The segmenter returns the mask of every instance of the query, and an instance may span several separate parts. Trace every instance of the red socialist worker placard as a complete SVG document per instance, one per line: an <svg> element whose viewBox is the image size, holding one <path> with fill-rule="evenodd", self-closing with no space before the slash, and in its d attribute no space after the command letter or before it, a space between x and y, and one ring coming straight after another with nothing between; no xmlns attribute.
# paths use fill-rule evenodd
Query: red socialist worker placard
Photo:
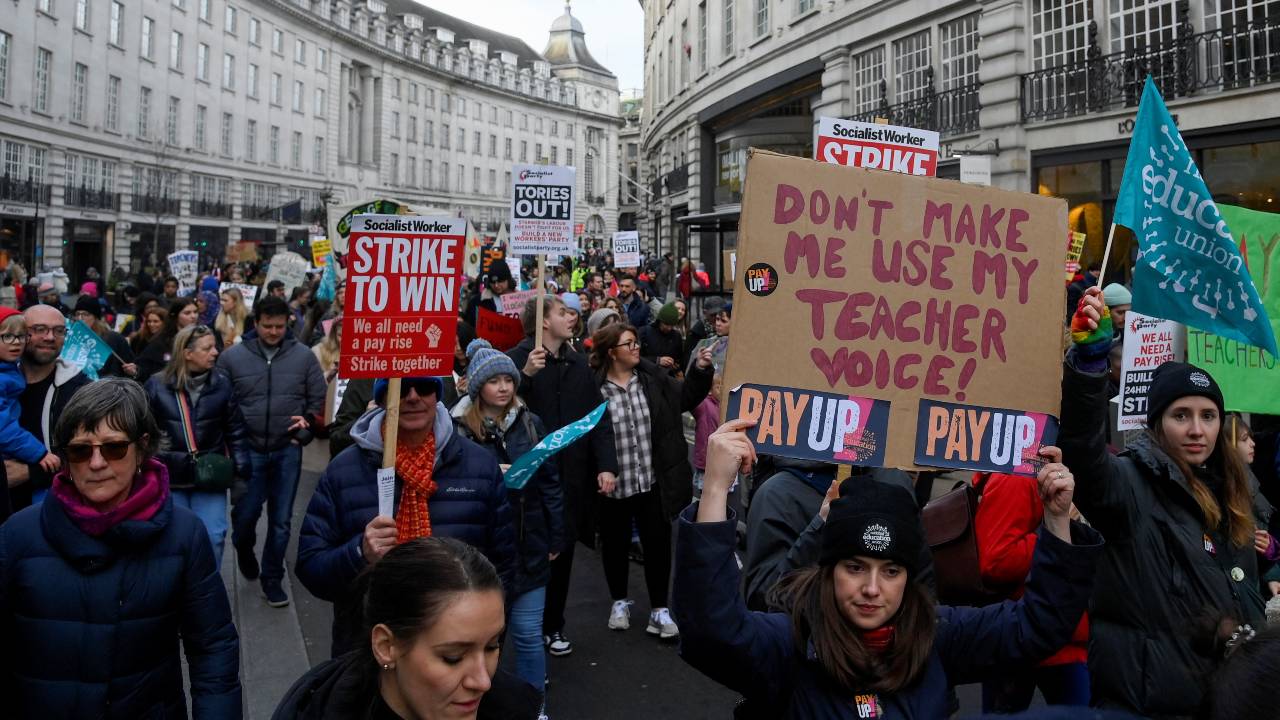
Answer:
<svg viewBox="0 0 1280 720"><path fill-rule="evenodd" d="M939 152L939 134L935 131L881 124L876 124L825 117L820 117L814 160L833 164L890 171L910 175L935 176Z"/></svg>
<svg viewBox="0 0 1280 720"><path fill-rule="evenodd" d="M340 372L342 378L383 378L445 375L451 371L454 354L466 222L463 218L396 215L361 215L354 218L349 238L347 284Z"/></svg>

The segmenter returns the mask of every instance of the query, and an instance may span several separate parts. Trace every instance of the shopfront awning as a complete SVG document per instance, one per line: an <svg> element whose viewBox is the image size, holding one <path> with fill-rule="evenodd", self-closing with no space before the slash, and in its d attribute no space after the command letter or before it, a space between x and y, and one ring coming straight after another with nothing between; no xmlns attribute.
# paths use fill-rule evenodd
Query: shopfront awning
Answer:
<svg viewBox="0 0 1280 720"><path fill-rule="evenodd" d="M676 222L689 226L690 231L715 231L720 230L729 231L736 230L741 212L739 205L728 209L707 213L691 214L676 218Z"/></svg>

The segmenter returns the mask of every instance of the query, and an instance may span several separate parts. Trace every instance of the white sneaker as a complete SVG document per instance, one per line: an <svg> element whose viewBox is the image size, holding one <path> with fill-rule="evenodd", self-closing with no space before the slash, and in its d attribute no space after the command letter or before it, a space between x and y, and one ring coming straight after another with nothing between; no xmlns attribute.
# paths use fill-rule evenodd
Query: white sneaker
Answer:
<svg viewBox="0 0 1280 720"><path fill-rule="evenodd" d="M613 603L610 615L608 621L608 627L612 630L627 630L630 626L630 608L633 602L629 600L620 600Z"/></svg>
<svg viewBox="0 0 1280 720"><path fill-rule="evenodd" d="M652 635L658 635L660 639L667 640L679 637L679 631L670 614L668 608L656 608L651 612L646 632Z"/></svg>

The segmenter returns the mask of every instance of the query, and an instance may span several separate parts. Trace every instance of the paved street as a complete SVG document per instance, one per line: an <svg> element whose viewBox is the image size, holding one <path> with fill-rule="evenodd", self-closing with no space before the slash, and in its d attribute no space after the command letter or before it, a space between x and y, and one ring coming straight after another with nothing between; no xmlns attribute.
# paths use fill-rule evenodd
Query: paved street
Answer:
<svg viewBox="0 0 1280 720"><path fill-rule="evenodd" d="M569 657L548 659L551 682L548 695L548 714L555 720L623 720L729 718L737 695L712 682L682 663L675 644L662 643L646 634L643 627L647 611L641 565L632 564L633 628L627 632L610 631L605 627L610 601L597 553L578 546L566 631L576 648ZM291 684L312 666L329 658L330 606L311 597L292 573L292 561L296 554L296 534L319 475L327 460L327 444L320 441L305 449L303 474L295 506L294 533L289 552L291 605L277 610L265 605L256 582L248 582L235 571L234 553L228 544L223 567L241 637L242 664L247 720L266 720ZM975 712L980 698L975 685L959 689L964 712ZM941 492L951 484L940 482L935 489ZM510 663L514 658L508 651L503 662Z"/></svg>

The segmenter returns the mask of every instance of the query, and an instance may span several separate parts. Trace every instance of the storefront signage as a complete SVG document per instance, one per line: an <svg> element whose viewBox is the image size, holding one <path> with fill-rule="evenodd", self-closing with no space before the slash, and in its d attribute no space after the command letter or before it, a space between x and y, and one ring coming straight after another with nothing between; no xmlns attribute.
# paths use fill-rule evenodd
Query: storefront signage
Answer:
<svg viewBox="0 0 1280 720"><path fill-rule="evenodd" d="M729 343L724 382L728 388L756 385L883 401L890 405L883 466L916 467L918 440L938 423L931 409L944 402L964 409L969 446L984 417L994 422L995 413L1036 418L1037 443L1052 444L1055 425L1048 420L1060 411L1061 327L1043 319L1063 314L1062 266L1048 258L1061 258L1068 211L1064 200L942 180L860 170L754 150L750 154L737 251L750 261L734 293L734 337L747 341ZM945 457L948 467L989 468L995 465L985 454ZM990 449L993 425L982 428ZM800 448L779 453L804 458ZM1015 393L1008 380L1019 377Z"/></svg>
<svg viewBox="0 0 1280 720"><path fill-rule="evenodd" d="M847 166L883 170L912 175L936 176L939 146L938 132L905 127L858 122L822 116L819 123L819 131L815 149L815 159L821 162Z"/></svg>
<svg viewBox="0 0 1280 720"><path fill-rule="evenodd" d="M36 210L34 206L13 205L9 204L2 204L0 207L0 214L16 216L32 217L36 215Z"/></svg>
<svg viewBox="0 0 1280 720"><path fill-rule="evenodd" d="M578 253L574 229L575 185L576 172L574 168L562 166L516 164L513 168L511 212L511 234L507 251L514 256L531 255L574 256Z"/></svg>
<svg viewBox="0 0 1280 720"><path fill-rule="evenodd" d="M345 378L376 378L432 376L449 373L453 360L466 224L465 218L388 215L362 215L354 217L350 231L340 375Z"/></svg>

